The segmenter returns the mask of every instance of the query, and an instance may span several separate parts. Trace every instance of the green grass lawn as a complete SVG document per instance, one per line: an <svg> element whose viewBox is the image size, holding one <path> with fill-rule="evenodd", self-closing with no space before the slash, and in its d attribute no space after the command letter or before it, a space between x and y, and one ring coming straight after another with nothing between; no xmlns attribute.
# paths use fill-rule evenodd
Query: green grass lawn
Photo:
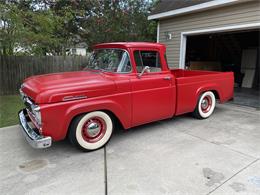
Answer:
<svg viewBox="0 0 260 195"><path fill-rule="evenodd" d="M18 124L18 111L24 107L19 95L9 95L5 96L0 96L0 127L4 127Z"/></svg>

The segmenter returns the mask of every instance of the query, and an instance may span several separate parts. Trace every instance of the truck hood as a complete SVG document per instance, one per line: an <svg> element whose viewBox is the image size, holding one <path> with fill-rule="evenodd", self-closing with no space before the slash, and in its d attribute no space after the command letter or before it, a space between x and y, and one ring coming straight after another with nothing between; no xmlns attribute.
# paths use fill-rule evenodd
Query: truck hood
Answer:
<svg viewBox="0 0 260 195"><path fill-rule="evenodd" d="M22 91L28 96L36 103L49 103L65 101L99 96L106 95L113 93L116 89L114 82L101 72L96 72L80 71L78 72L70 72L49 74L34 76L27 78L24 82L22 86Z"/></svg>

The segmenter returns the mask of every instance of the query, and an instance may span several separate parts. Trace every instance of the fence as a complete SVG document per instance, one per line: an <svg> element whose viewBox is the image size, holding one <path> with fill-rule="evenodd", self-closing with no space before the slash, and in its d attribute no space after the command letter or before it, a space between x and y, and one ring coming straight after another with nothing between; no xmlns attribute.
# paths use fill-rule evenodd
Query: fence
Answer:
<svg viewBox="0 0 260 195"><path fill-rule="evenodd" d="M4 95L17 94L20 86L23 80L29 76L55 72L74 71L80 70L87 64L88 57L84 56L39 56L41 57L33 56L0 56L0 95Z"/></svg>

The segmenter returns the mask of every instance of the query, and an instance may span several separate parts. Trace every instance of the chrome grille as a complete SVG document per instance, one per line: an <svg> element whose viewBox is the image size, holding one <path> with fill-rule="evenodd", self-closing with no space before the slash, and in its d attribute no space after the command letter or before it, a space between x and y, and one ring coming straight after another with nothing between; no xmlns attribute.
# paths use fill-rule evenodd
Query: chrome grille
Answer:
<svg viewBox="0 0 260 195"><path fill-rule="evenodd" d="M20 90L21 97L26 107L27 112L30 113L30 117L31 115L33 122L34 120L36 124L37 122L37 126L40 127L41 127L41 119L40 106L36 105L30 97L28 97L20 88L19 92Z"/></svg>
<svg viewBox="0 0 260 195"><path fill-rule="evenodd" d="M21 98L26 108L31 114L35 119L35 115L33 110L36 106L32 100L20 89L19 91L20 91Z"/></svg>

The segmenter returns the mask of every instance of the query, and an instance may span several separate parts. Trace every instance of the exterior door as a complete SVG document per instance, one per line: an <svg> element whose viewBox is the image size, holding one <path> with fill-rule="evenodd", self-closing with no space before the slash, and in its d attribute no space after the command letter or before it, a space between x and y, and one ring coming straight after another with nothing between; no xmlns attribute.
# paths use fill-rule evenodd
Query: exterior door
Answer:
<svg viewBox="0 0 260 195"><path fill-rule="evenodd" d="M174 97L173 99L174 91L173 86L175 86L173 82L172 74L168 71L162 71L160 60L160 56L158 51L134 50L134 55L137 72L140 73L145 66L150 66L150 72L144 74L139 78L134 76L131 80L132 90L132 106L133 104L132 113L132 120L133 126L150 122L171 117L173 113L173 105Z"/></svg>

